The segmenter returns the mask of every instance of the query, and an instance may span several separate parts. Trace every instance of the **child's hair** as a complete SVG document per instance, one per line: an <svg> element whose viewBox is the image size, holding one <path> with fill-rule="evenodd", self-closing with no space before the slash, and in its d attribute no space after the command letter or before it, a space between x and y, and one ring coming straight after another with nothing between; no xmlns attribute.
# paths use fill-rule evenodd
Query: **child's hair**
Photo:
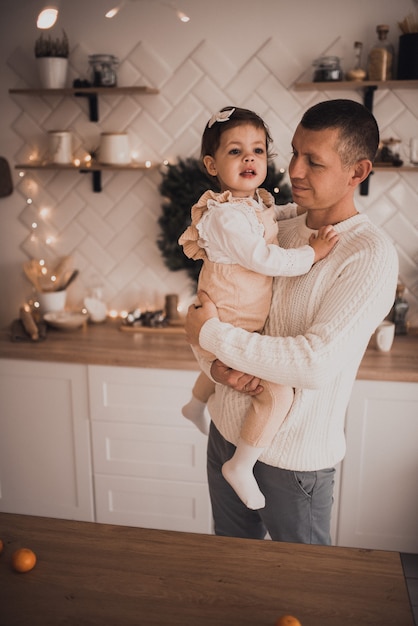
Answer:
<svg viewBox="0 0 418 626"><path fill-rule="evenodd" d="M346 99L337 99L318 103L306 111L300 123L302 127L311 130L337 129L339 133L339 138L337 149L343 165L348 167L363 159L368 159L373 162L379 145L379 131L377 123L373 115L362 105L354 101Z"/></svg>
<svg viewBox="0 0 418 626"><path fill-rule="evenodd" d="M214 114L207 124L203 133L201 145L201 159L208 155L213 157L219 147L222 133L229 129L245 124L249 124L264 130L266 137L266 149L269 159L273 156L269 150L272 140L268 127L262 119L253 111L246 109L228 106L221 109L218 113ZM228 111L232 111L228 116Z"/></svg>

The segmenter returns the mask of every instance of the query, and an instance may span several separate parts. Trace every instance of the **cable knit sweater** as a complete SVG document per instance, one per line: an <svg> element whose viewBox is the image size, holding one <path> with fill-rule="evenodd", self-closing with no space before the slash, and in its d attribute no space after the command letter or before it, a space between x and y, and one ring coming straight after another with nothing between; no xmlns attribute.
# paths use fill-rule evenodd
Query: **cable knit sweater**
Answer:
<svg viewBox="0 0 418 626"><path fill-rule="evenodd" d="M398 274L398 261L395 249L385 234L371 223L367 216L359 214L338 224L334 228L340 235L340 241L327 257L316 264L304 276L275 278L273 299L264 334L250 333L213 318L204 323L200 333L200 345L232 368L252 374L258 377L295 388L295 399L290 411L270 446L259 459L269 465L297 471L312 471L334 466L345 454L344 422L346 409L359 365L371 335L393 306ZM228 441L236 444L250 400L248 396L218 384L209 404L210 414L217 428ZM306 214L280 223L279 244L284 248L297 247L306 244L312 232L306 225Z"/></svg>

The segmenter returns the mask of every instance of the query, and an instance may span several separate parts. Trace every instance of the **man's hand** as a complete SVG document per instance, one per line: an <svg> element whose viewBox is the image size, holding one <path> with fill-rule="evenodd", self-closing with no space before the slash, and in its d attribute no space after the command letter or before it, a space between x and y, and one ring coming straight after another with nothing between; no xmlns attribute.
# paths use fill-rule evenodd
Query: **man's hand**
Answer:
<svg viewBox="0 0 418 626"><path fill-rule="evenodd" d="M217 308L206 292L200 291L196 294L201 305L191 305L188 310L185 323L186 337L190 344L195 345L199 345L199 336L201 328L206 321L214 317L218 318Z"/></svg>
<svg viewBox="0 0 418 626"><path fill-rule="evenodd" d="M237 391L253 396L257 395L263 391L263 388L260 384L260 379L249 374L246 374L230 368L217 359L212 363L211 370L211 375L216 382L226 385Z"/></svg>

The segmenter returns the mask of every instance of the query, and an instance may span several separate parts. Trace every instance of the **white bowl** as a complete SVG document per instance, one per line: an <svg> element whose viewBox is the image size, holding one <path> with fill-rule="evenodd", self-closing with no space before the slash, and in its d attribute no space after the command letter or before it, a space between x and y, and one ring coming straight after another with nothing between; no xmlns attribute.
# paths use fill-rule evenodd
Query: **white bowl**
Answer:
<svg viewBox="0 0 418 626"><path fill-rule="evenodd" d="M58 329L67 330L73 330L78 328L82 326L87 320L88 316L82 313L71 312L65 311L52 311L45 314L43 318L49 325Z"/></svg>

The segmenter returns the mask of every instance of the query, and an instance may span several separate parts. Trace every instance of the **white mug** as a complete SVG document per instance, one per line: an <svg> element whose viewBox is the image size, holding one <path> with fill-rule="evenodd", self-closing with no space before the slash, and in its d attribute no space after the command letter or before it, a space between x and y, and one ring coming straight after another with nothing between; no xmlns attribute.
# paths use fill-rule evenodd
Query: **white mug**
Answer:
<svg viewBox="0 0 418 626"><path fill-rule="evenodd" d="M127 133L106 132L101 134L99 150L99 162L105 164L127 164L131 163L131 157L129 141Z"/></svg>
<svg viewBox="0 0 418 626"><path fill-rule="evenodd" d="M72 162L72 141L71 132L67 131L50 131L49 133L48 150L49 158L51 162L59 164L68 164Z"/></svg>
<svg viewBox="0 0 418 626"><path fill-rule="evenodd" d="M418 138L411 138L410 143L410 159L411 163L416 164L418 164Z"/></svg>
<svg viewBox="0 0 418 626"><path fill-rule="evenodd" d="M65 289L60 291L42 292L38 294L38 299L40 306L41 312L43 313L59 311L63 311L65 308L67 293Z"/></svg>
<svg viewBox="0 0 418 626"><path fill-rule="evenodd" d="M395 325L392 321L385 320L380 324L376 330L376 345L378 350L382 352L387 352L391 349L393 342L395 334Z"/></svg>

